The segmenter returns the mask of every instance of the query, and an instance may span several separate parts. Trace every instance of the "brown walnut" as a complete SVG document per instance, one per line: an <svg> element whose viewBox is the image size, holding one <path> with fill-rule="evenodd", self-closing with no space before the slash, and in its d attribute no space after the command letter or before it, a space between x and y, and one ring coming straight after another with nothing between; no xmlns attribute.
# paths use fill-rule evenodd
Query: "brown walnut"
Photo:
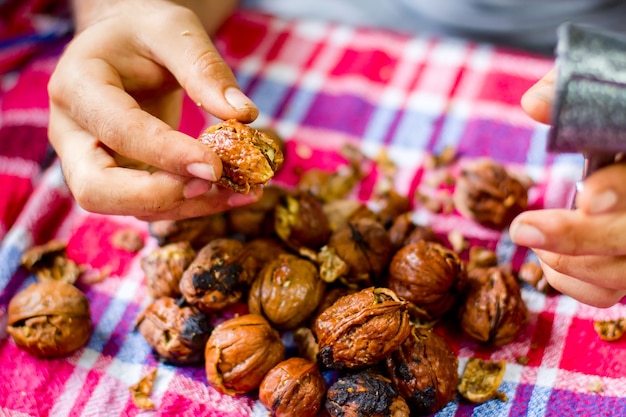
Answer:
<svg viewBox="0 0 626 417"><path fill-rule="evenodd" d="M318 316L314 323L313 330L318 340L320 357L325 366L338 369L347 368L362 368L373 365L383 359L396 349L410 333L409 315L407 311L407 302L400 300L390 289L370 287L349 295L343 296Z"/></svg>
<svg viewBox="0 0 626 417"><path fill-rule="evenodd" d="M274 236L274 220L275 208L278 204L281 198L287 192L285 189L275 186L266 186L263 191L263 194L259 201L245 206L233 208L226 213L228 223L229 231L234 234L238 234L244 236L249 239Z"/></svg>
<svg viewBox="0 0 626 417"><path fill-rule="evenodd" d="M258 388L265 374L284 359L285 351L280 335L262 316L254 314L246 314L225 321L215 328L206 344L205 353L205 364L207 381L220 392L230 395L243 394Z"/></svg>
<svg viewBox="0 0 626 417"><path fill-rule="evenodd" d="M224 212L212 215L180 220L160 220L149 223L149 231L151 235L156 238L159 245L162 246L171 243L184 241L189 242L194 249L200 249L214 239L224 237L229 234L226 218Z"/></svg>
<svg viewBox="0 0 626 417"><path fill-rule="evenodd" d="M275 209L275 232L285 244L297 252L303 249L317 250L326 243L331 233L329 223L320 201L310 193L304 192L285 195Z"/></svg>
<svg viewBox="0 0 626 417"><path fill-rule="evenodd" d="M278 364L265 375L259 387L259 398L262 404L267 408L277 417L315 417L321 409L326 390L326 386L317 364L298 357L292 357Z"/></svg>
<svg viewBox="0 0 626 417"><path fill-rule="evenodd" d="M141 259L140 264L146 279L148 295L154 298L165 297L176 297L180 296L180 281L184 271L191 263L195 259L196 253L188 242L184 241L170 244L156 248Z"/></svg>
<svg viewBox="0 0 626 417"><path fill-rule="evenodd" d="M89 301L82 291L70 284L55 280L48 280L32 284L15 295L8 304L8 324L7 331L19 347L38 357L60 357L72 353L85 345L92 333Z"/></svg>

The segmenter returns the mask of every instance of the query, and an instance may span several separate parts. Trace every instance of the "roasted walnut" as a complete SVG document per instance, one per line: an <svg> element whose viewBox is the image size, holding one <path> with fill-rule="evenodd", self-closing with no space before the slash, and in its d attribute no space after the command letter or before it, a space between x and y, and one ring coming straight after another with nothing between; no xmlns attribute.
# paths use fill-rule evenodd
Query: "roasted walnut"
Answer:
<svg viewBox="0 0 626 417"><path fill-rule="evenodd" d="M520 268L517 275L519 280L528 284L532 286L539 291L546 293L550 291L551 287L547 280L541 267L538 263L534 262L525 262Z"/></svg>
<svg viewBox="0 0 626 417"><path fill-rule="evenodd" d="M376 284L381 274L387 267L391 258L393 248L387 231L379 222L366 218L361 218L345 224L333 233L328 242L327 247L334 251L338 257L347 264L348 270L343 278L347 284L355 284L361 287ZM319 275L326 276L326 271L322 267Z"/></svg>
<svg viewBox="0 0 626 417"><path fill-rule="evenodd" d="M263 194L260 200L252 204L232 209L226 213L230 233L238 234L248 239L274 236L274 220L275 208L283 195L287 192L285 189L275 186L268 186L263 189Z"/></svg>
<svg viewBox="0 0 626 417"><path fill-rule="evenodd" d="M252 284L263 267L270 262L278 258L280 254L286 253L287 249L282 242L274 238L267 237L265 238L257 238L245 243L245 251L243 257L243 264L247 271L248 284Z"/></svg>
<svg viewBox="0 0 626 417"><path fill-rule="evenodd" d="M131 253L135 253L141 250L144 246L144 242L143 238L140 233L136 229L132 228L124 228L117 231L111 235L110 240L112 247L126 251Z"/></svg>
<svg viewBox="0 0 626 417"><path fill-rule="evenodd" d="M275 209L275 230L280 239L286 243L292 250L299 251L303 249L317 250L326 243L331 233L329 224L321 203L318 199L309 193L305 192L285 195Z"/></svg>
<svg viewBox="0 0 626 417"><path fill-rule="evenodd" d="M360 173L355 171L352 166L344 166L335 171L326 171L314 168L308 170L302 173L298 186L299 190L310 193L320 200L325 203L337 200L344 199L353 189L361 178Z"/></svg>
<svg viewBox="0 0 626 417"><path fill-rule="evenodd" d="M292 330L305 322L315 311L322 297L325 287L325 282L320 279L316 266L312 262L292 254L282 254L276 259L269 262L261 271L251 287L248 297L248 306L251 313L261 314L275 327L281 330Z"/></svg>
<svg viewBox="0 0 626 417"><path fill-rule="evenodd" d="M233 118L209 127L200 134L199 141L208 146L219 156L222 162L222 176L217 183L235 191L247 194L251 188L257 185L266 185L283 162L283 155L277 143L265 133L242 123Z"/></svg>
<svg viewBox="0 0 626 417"><path fill-rule="evenodd" d="M398 393L387 378L371 372L364 371L356 374L343 376L328 388L325 408L331 417L409 417L410 411L405 399Z"/></svg>
<svg viewBox="0 0 626 417"><path fill-rule="evenodd" d="M326 386L317 364L298 357L292 357L278 364L265 375L259 387L259 398L262 404L267 408L277 417L316 417L321 409L326 390Z"/></svg>
<svg viewBox="0 0 626 417"><path fill-rule="evenodd" d="M206 344L205 353L205 362L207 381L220 392L231 395L247 393L259 387L262 379L269 370L279 363L284 360L285 350L280 335L262 316L254 314L246 314L225 321L215 328Z"/></svg>
<svg viewBox="0 0 626 417"><path fill-rule="evenodd" d="M389 189L389 190L374 198L371 203L376 209L378 220L386 229L390 228L396 218L403 213L407 212L410 208L410 204L408 198L398 193L393 189Z"/></svg>
<svg viewBox="0 0 626 417"><path fill-rule="evenodd" d="M503 166L490 159L479 159L467 164L463 169L461 174L457 180L453 196L453 200L456 208L461 214L485 226L498 229L508 226L515 216L526 209L528 205L528 190L526 185L508 173Z"/></svg>
<svg viewBox="0 0 626 417"><path fill-rule="evenodd" d="M225 237L229 233L225 214L219 213L213 215L194 218L177 220L160 220L149 223L149 229L151 236L155 237L160 246L176 242L189 242L194 249L199 249L214 239Z"/></svg>
<svg viewBox="0 0 626 417"><path fill-rule="evenodd" d="M496 346L501 346L512 341L523 329L528 319L528 309L521 296L519 284L515 277L503 267L492 267L482 269L483 273L479 275L480 270L474 269L470 276L468 291L460 312L461 318L461 326L464 332L477 341Z"/></svg>
<svg viewBox="0 0 626 417"><path fill-rule="evenodd" d="M421 241L416 243L405 246L398 250L392 259L389 269L388 287L400 297L413 303L421 312L422 319L431 319L438 318L451 309L466 284L466 275L465 264L456 253L437 243L426 241Z"/></svg>
<svg viewBox="0 0 626 417"><path fill-rule="evenodd" d="M378 220L377 215L363 203L359 201L351 199L340 199L328 202L323 205L323 210L328 219L331 231L335 231L340 227L350 221L354 221L360 218L366 217L374 220Z"/></svg>
<svg viewBox="0 0 626 417"><path fill-rule="evenodd" d="M214 240L203 247L197 254L194 260L183 273L180 283L180 290L187 301L191 304L197 305L203 312L214 312L233 304L241 299L244 288L244 284L248 281L247 270L244 266L244 244L238 240L226 238Z"/></svg>
<svg viewBox="0 0 626 417"><path fill-rule="evenodd" d="M420 415L435 413L455 398L459 378L458 373L458 358L445 339L435 333L431 330L413 326L411 333L400 346L386 360L386 367L394 385L401 395L406 399L411 411Z"/></svg>
<svg viewBox="0 0 626 417"><path fill-rule="evenodd" d="M438 243L442 243L442 242L431 227L414 223L412 217L413 213L408 212L400 215L395 218L389 230L389 237L394 248L398 249L404 246L424 240Z"/></svg>
<svg viewBox="0 0 626 417"><path fill-rule="evenodd" d="M59 240L52 240L42 245L36 246L24 252L21 258L21 265L25 267L29 272L34 273L39 281L50 280L59 280L69 284L74 284L83 271L83 269L70 259L68 259L66 251L66 243Z"/></svg>
<svg viewBox="0 0 626 417"><path fill-rule="evenodd" d="M180 283L184 270L189 266L196 256L196 253L188 242L177 242L156 248L141 259L140 264L146 279L148 295L154 298L165 297L176 297L180 296Z"/></svg>
<svg viewBox="0 0 626 417"><path fill-rule="evenodd" d="M506 395L497 391L503 379L506 365L505 361L490 361L477 358L470 358L467 363L459 383L458 390L463 397L473 403L479 404L495 398L506 401Z"/></svg>
<svg viewBox="0 0 626 417"><path fill-rule="evenodd" d="M14 296L11 300L8 307L8 332L19 347L38 357L58 357L68 355L85 345L91 334L91 324L89 300L78 288L62 281L48 280L38 283L32 284Z"/></svg>
<svg viewBox="0 0 626 417"><path fill-rule="evenodd" d="M594 329L597 333L601 340L608 341L615 341L620 340L623 336L626 329L626 319L620 318L621 319L612 320L594 321Z"/></svg>
<svg viewBox="0 0 626 417"><path fill-rule="evenodd" d="M383 359L398 347L410 333L409 315L407 311L407 302L401 300L389 289L371 287L342 297L316 318L313 329L318 341L321 360L326 367L339 369L346 368L362 368L373 365Z"/></svg>
<svg viewBox="0 0 626 417"><path fill-rule="evenodd" d="M208 315L193 306L186 305L180 306L175 299L168 297L161 297L152 302L139 316L137 322L138 329L148 343L163 360L170 363L181 365L200 363L203 358L205 344L208 339L212 329Z"/></svg>

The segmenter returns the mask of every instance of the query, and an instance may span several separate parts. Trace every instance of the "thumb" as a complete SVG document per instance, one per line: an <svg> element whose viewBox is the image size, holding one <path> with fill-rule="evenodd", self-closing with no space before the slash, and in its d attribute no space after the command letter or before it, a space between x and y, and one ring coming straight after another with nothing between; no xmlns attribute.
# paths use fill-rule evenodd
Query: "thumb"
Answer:
<svg viewBox="0 0 626 417"><path fill-rule="evenodd" d="M521 99L521 107L530 117L539 122L549 124L551 120L552 107L556 94L556 69L552 68L549 72L525 92Z"/></svg>

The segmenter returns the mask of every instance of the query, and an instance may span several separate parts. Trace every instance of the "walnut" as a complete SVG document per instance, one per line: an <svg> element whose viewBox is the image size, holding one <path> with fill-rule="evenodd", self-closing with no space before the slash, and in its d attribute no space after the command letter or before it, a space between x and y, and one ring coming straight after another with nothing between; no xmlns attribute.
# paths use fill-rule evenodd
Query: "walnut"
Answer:
<svg viewBox="0 0 626 417"><path fill-rule="evenodd" d="M365 217L369 218L373 220L378 220L378 216L362 202L350 199L339 199L324 203L323 210L328 219L331 231L335 231L349 221L353 221Z"/></svg>
<svg viewBox="0 0 626 417"><path fill-rule="evenodd" d="M363 371L358 373L341 377L329 387L325 406L326 410L331 417L409 417L410 411L406 402L393 387L389 379L372 372Z"/></svg>
<svg viewBox="0 0 626 417"><path fill-rule="evenodd" d="M262 404L267 408L277 417L315 417L321 409L326 390L326 386L317 363L298 357L292 357L278 364L265 375L259 387L259 398Z"/></svg>
<svg viewBox="0 0 626 417"><path fill-rule="evenodd" d="M509 174L503 166L489 159L479 159L471 162L464 167L460 176L457 180L453 196L453 200L456 208L461 214L485 226L498 229L508 226L514 217L521 212L527 209L528 203L528 187L517 179Z"/></svg>
<svg viewBox="0 0 626 417"><path fill-rule="evenodd" d="M319 348L316 340L312 330L308 327L300 327L293 332L294 343L297 349L299 357L309 360L311 362L317 362L318 352L319 354Z"/></svg>
<svg viewBox="0 0 626 417"><path fill-rule="evenodd" d="M273 326L281 330L293 330L305 322L315 311L325 290L325 283L320 278L316 266L310 261L291 254L283 254L271 261L262 269L252 286L248 298L249 312L263 315Z"/></svg>
<svg viewBox="0 0 626 417"><path fill-rule="evenodd" d="M594 321L594 329L597 333L601 340L608 341L615 341L620 340L623 336L626 329L626 319L620 318L621 319L614 320Z"/></svg>
<svg viewBox="0 0 626 417"><path fill-rule="evenodd" d="M348 265L348 271L343 278L348 283L362 287L377 283L381 274L387 267L392 255L392 247L388 233L380 223L367 218L361 218L345 224L333 233L328 242L327 247L334 251L338 257ZM326 277L326 272L322 267L319 274Z"/></svg>
<svg viewBox="0 0 626 417"><path fill-rule="evenodd" d="M488 361L477 358L470 358L467 363L464 371L459 383L458 390L463 397L473 403L479 404L495 398L503 401L507 400L506 395L497 391L503 379L506 364L505 361Z"/></svg>
<svg viewBox="0 0 626 417"><path fill-rule="evenodd" d="M461 321L461 327L467 335L480 342L497 346L502 346L516 338L523 329L528 320L528 309L521 296L520 288L517 280L510 272L503 267L488 267L490 268L474 269L470 276L468 293L460 311ZM482 269L483 273L479 273Z"/></svg>
<svg viewBox="0 0 626 417"><path fill-rule="evenodd" d="M118 230L110 236L110 242L112 247L126 251L131 253L135 253L140 251L144 246L144 242L143 238L140 233L136 229L130 228L127 228Z"/></svg>
<svg viewBox="0 0 626 417"><path fill-rule="evenodd" d="M180 281L184 271L191 263L195 259L196 253L188 242L177 242L156 248L141 259L140 264L146 279L148 295L154 298L165 297L177 297L181 295L180 288Z"/></svg>
<svg viewBox="0 0 626 417"><path fill-rule="evenodd" d="M286 243L292 250L299 251L303 249L317 250L326 243L331 233L329 224L320 201L311 194L304 192L289 194L284 196L276 207L275 218L275 230L280 239Z"/></svg>
<svg viewBox="0 0 626 417"><path fill-rule="evenodd" d="M274 238L267 237L265 238L257 238L245 243L245 255L243 255L243 264L247 271L247 284L252 284L256 278L258 274L266 264L275 259L280 255L288 251L282 242Z"/></svg>
<svg viewBox="0 0 626 417"><path fill-rule="evenodd" d="M208 146L222 159L222 176L217 183L235 191L247 194L251 188L257 185L266 185L283 162L284 157L277 143L265 133L242 123L234 119L230 119L207 128L199 135L199 141Z"/></svg>
<svg viewBox="0 0 626 417"><path fill-rule="evenodd" d="M7 331L19 347L38 357L60 357L72 353L85 345L91 335L91 324L89 300L78 288L62 281L48 280L32 284L14 296L9 303L8 310L8 324Z"/></svg>
<svg viewBox="0 0 626 417"><path fill-rule="evenodd" d="M532 262L527 262L520 266L517 276L520 281L525 282L541 292L546 293L550 291L551 287L546 278L541 267L538 263Z"/></svg>
<svg viewBox="0 0 626 417"><path fill-rule="evenodd" d="M184 241L189 242L194 249L199 249L214 239L227 236L229 232L227 223L224 212L216 214L194 218L177 220L160 220L149 223L149 229L151 236L155 237L159 245L162 246L171 243Z"/></svg>
<svg viewBox="0 0 626 417"><path fill-rule="evenodd" d="M390 228L396 218L400 215L410 210L410 204L408 198L397 193L393 188L374 198L370 203L376 208L375 211L377 214L378 220L386 229Z"/></svg>
<svg viewBox="0 0 626 417"><path fill-rule="evenodd" d="M205 353L205 364L207 381L220 392L231 395L246 393L258 388L265 374L277 364L284 360L285 350L279 334L262 316L254 314L246 314L225 321L215 328L206 344Z"/></svg>
<svg viewBox="0 0 626 417"><path fill-rule="evenodd" d="M285 194L286 190L282 188L274 186L268 186L263 189L263 194L260 200L251 204L229 210L226 214L228 222L228 226L231 233L244 236L248 239L263 237L269 237L275 235L274 226L274 222L275 208L278 204L280 200Z"/></svg>
<svg viewBox="0 0 626 417"><path fill-rule="evenodd" d="M394 248L398 249L404 246L424 240L442 244L442 242L431 227L429 226L415 224L412 219L413 213L407 212L396 217L389 229L389 237Z"/></svg>
<svg viewBox="0 0 626 417"><path fill-rule="evenodd" d="M66 249L66 243L59 240L52 240L44 244L36 246L24 252L21 258L21 265L36 276L39 281L50 280L61 280L68 284L74 284L83 271L81 267L75 264L75 262L67 258Z"/></svg>
<svg viewBox="0 0 626 417"><path fill-rule="evenodd" d="M401 300L389 289L372 287L342 297L318 316L312 328L318 340L320 355L323 364L330 368L340 369L345 368L362 368L373 365L383 359L398 347L410 333L409 315L407 311L407 302Z"/></svg>
<svg viewBox="0 0 626 417"><path fill-rule="evenodd" d="M420 315L422 319L429 320L440 317L452 308L466 284L466 275L465 264L456 253L437 243L426 241L421 241L403 247L397 251L392 260L389 268L388 287L400 297L411 302L421 311Z"/></svg>
<svg viewBox="0 0 626 417"><path fill-rule="evenodd" d="M400 346L386 360L386 367L393 383L400 393L407 401L412 411L420 415L435 413L455 398L458 382L458 358L445 339L435 333L431 330L413 326L411 333Z"/></svg>
<svg viewBox="0 0 626 417"><path fill-rule="evenodd" d="M325 203L343 199L351 192L361 178L358 172L355 172L351 166L344 166L335 171L326 171L315 168L310 169L302 173L297 186L298 190L312 194L321 201Z"/></svg>
<svg viewBox="0 0 626 417"><path fill-rule="evenodd" d="M244 285L248 281L247 270L244 266L245 254L243 242L234 239L222 238L211 241L200 250L194 260L183 273L180 283L180 290L187 301L191 304L197 305L203 312L214 312L220 310L239 301L243 295Z"/></svg>
<svg viewBox="0 0 626 417"><path fill-rule="evenodd" d="M173 364L182 365L199 363L203 360L204 346L212 330L208 315L194 306L179 305L176 300L170 297L161 297L152 302L139 316L137 322L137 328L148 343L163 360Z"/></svg>

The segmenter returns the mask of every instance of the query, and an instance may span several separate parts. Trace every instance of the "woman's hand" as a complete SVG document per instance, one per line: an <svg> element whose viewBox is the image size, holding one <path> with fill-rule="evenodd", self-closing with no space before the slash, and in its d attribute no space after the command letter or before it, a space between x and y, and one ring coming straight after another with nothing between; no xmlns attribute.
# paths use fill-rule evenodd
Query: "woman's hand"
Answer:
<svg viewBox="0 0 626 417"><path fill-rule="evenodd" d="M85 7L86 0L77 1L91 18L78 18L78 33L62 55L49 83L50 109L49 138L60 158L67 183L78 203L86 210L109 214L132 215L145 220L184 218L210 214L255 201L261 193L259 189L249 195L237 194L212 184L221 176L221 162L217 155L194 139L176 130L180 121L183 89L204 109L221 119L236 118L243 122L253 122L258 112L253 103L240 91L232 72L216 50L205 30L214 21L216 27L224 17L216 13L213 21L210 15L202 20L190 9L166 0L132 0L98 3L98 7Z"/></svg>
<svg viewBox="0 0 626 417"><path fill-rule="evenodd" d="M626 294L626 202L626 164L615 164L595 172L585 180L583 187L576 196L576 210L558 209L528 211L519 215L509 229L514 243L532 248L539 258L548 282L556 289L586 304L599 307L608 307L620 301ZM535 120L546 123L550 120L550 112L555 93L555 74L554 69L528 91L522 99L522 107Z"/></svg>

